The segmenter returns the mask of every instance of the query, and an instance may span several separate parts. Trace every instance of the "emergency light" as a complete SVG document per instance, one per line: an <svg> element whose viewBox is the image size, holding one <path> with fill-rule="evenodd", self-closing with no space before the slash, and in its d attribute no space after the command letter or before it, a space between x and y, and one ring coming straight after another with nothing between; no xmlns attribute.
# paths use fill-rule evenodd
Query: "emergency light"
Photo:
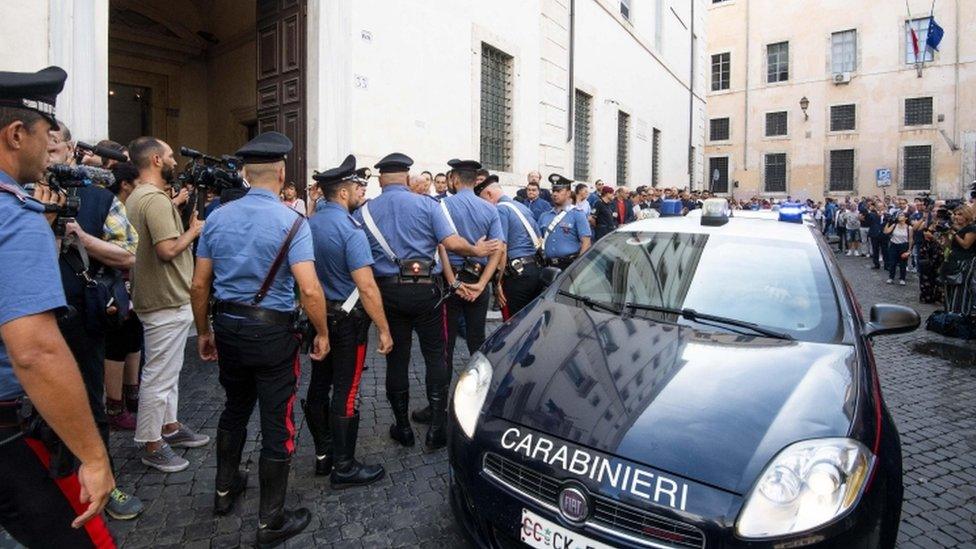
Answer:
<svg viewBox="0 0 976 549"><path fill-rule="evenodd" d="M779 221L791 223L802 223L803 221L804 206L800 203L783 203L779 210Z"/></svg>
<svg viewBox="0 0 976 549"><path fill-rule="evenodd" d="M727 201L721 198L706 199L702 204L701 223L704 226L722 226L729 222L729 209Z"/></svg>
<svg viewBox="0 0 976 549"><path fill-rule="evenodd" d="M672 217L681 216L682 208L682 204L681 200L675 199L664 199L661 204L660 213L661 217Z"/></svg>

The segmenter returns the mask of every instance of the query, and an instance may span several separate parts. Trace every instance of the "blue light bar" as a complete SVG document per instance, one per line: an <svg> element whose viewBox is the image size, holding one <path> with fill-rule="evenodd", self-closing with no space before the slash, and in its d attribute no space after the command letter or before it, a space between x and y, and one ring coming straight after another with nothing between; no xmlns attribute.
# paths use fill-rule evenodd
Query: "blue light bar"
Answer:
<svg viewBox="0 0 976 549"><path fill-rule="evenodd" d="M800 203L785 203L780 206L779 213L779 221L799 224L803 222L803 216L805 209L804 205Z"/></svg>

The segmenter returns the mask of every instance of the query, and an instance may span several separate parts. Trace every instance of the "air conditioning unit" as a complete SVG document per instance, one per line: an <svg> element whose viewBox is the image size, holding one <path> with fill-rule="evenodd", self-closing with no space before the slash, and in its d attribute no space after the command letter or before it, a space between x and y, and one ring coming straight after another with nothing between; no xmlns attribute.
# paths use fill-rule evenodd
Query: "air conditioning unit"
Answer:
<svg viewBox="0 0 976 549"><path fill-rule="evenodd" d="M835 73L833 76L833 83L836 85L847 84L851 82L852 77L850 73L845 72L843 73Z"/></svg>

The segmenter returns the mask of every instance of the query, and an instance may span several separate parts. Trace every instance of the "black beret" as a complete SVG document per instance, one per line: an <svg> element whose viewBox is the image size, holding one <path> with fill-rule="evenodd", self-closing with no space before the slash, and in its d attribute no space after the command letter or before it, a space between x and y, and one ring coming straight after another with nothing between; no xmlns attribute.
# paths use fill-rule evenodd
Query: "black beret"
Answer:
<svg viewBox="0 0 976 549"><path fill-rule="evenodd" d="M341 183L352 179L356 177L356 157L349 154L340 166L321 172L316 172L312 177L320 186L324 186Z"/></svg>
<svg viewBox="0 0 976 549"><path fill-rule="evenodd" d="M482 169L482 166L480 162L473 160L466 160L452 159L447 163L453 170L464 171L476 171Z"/></svg>
<svg viewBox="0 0 976 549"><path fill-rule="evenodd" d="M386 156L376 163L374 167L381 173L393 173L408 172L414 161L408 155L396 152Z"/></svg>
<svg viewBox="0 0 976 549"><path fill-rule="evenodd" d="M492 174L488 176L480 183L475 186L473 190L476 196L480 196L480 195L486 188L495 183L499 183L499 179L497 175Z"/></svg>
<svg viewBox="0 0 976 549"><path fill-rule="evenodd" d="M0 106L28 109L39 113L45 117L52 125L56 125L55 111L56 97L63 89L68 74L58 66L51 66L34 73L10 72L0 72Z"/></svg>
<svg viewBox="0 0 976 549"><path fill-rule="evenodd" d="M553 173L548 177L548 181L552 184L552 191L561 190L570 187L573 181L559 174Z"/></svg>
<svg viewBox="0 0 976 549"><path fill-rule="evenodd" d="M288 137L281 133L272 131L260 134L236 151L235 156L241 158L244 164L250 164L271 163L284 160L287 154L292 150L293 146L292 142Z"/></svg>

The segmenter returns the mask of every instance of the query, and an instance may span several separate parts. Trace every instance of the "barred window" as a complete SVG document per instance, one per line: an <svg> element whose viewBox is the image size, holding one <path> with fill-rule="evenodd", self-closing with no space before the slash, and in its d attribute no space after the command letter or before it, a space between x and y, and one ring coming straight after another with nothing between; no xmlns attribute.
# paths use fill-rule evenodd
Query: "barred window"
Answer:
<svg viewBox="0 0 976 549"><path fill-rule="evenodd" d="M629 122L630 116L622 111L618 111L617 146L617 165L616 182L617 186L622 186L627 185L628 175L629 141Z"/></svg>
<svg viewBox="0 0 976 549"><path fill-rule="evenodd" d="M929 125L933 123L933 97L921 97L919 98L911 98L905 100L905 126L925 125Z"/></svg>
<svg viewBox="0 0 976 549"><path fill-rule="evenodd" d="M855 171L854 164L855 152L852 148L843 150L834 150L830 151L829 164L829 174L830 178L828 184L829 190L835 192L842 191L846 192L854 190L854 181Z"/></svg>
<svg viewBox="0 0 976 549"><path fill-rule="evenodd" d="M831 37L831 56L832 72L837 73L852 72L856 70L857 34L856 30L850 30L833 33Z"/></svg>
<svg viewBox="0 0 976 549"><path fill-rule="evenodd" d="M658 187L660 180L660 153L661 131L654 127L652 138L652 176L651 183L654 188Z"/></svg>
<svg viewBox="0 0 976 549"><path fill-rule="evenodd" d="M904 190L912 191L919 190L930 190L931 186L932 148L930 145L921 145L919 146L908 146L904 147L904 164L905 168L904 183Z"/></svg>
<svg viewBox="0 0 976 549"><path fill-rule="evenodd" d="M730 139L730 120L727 116L723 118L715 118L710 120L709 129L709 141L725 141Z"/></svg>
<svg viewBox="0 0 976 549"><path fill-rule="evenodd" d="M717 54L711 56L711 66L712 80L711 87L712 91L730 90L730 73L731 69L730 54L729 52Z"/></svg>
<svg viewBox="0 0 976 549"><path fill-rule="evenodd" d="M575 94L574 121L574 176L576 180L588 181L590 177L590 148L591 126L591 109L592 97L576 89Z"/></svg>
<svg viewBox="0 0 976 549"><path fill-rule="evenodd" d="M830 111L830 131L834 132L841 131L851 131L856 129L856 106L853 104L839 105L831 106Z"/></svg>
<svg viewBox="0 0 976 549"><path fill-rule="evenodd" d="M482 44L481 81L481 121L480 156L485 169L505 171L511 171L512 139L512 116L513 58L501 51L486 44Z"/></svg>
<svg viewBox="0 0 976 549"><path fill-rule="evenodd" d="M771 44L767 46L767 82L772 83L789 81L789 42L780 42L782 43Z"/></svg>
<svg viewBox="0 0 976 549"><path fill-rule="evenodd" d="M711 193L727 193L729 184L729 157L713 157L709 159L709 181Z"/></svg>
<svg viewBox="0 0 976 549"><path fill-rule="evenodd" d="M787 157L786 153L770 153L765 155L764 162L765 188L765 192L770 193L785 193L787 186Z"/></svg>
<svg viewBox="0 0 976 549"><path fill-rule="evenodd" d="M784 136L788 136L788 113L785 111L781 111L777 112L771 112L766 114L766 131L765 135L768 137Z"/></svg>

